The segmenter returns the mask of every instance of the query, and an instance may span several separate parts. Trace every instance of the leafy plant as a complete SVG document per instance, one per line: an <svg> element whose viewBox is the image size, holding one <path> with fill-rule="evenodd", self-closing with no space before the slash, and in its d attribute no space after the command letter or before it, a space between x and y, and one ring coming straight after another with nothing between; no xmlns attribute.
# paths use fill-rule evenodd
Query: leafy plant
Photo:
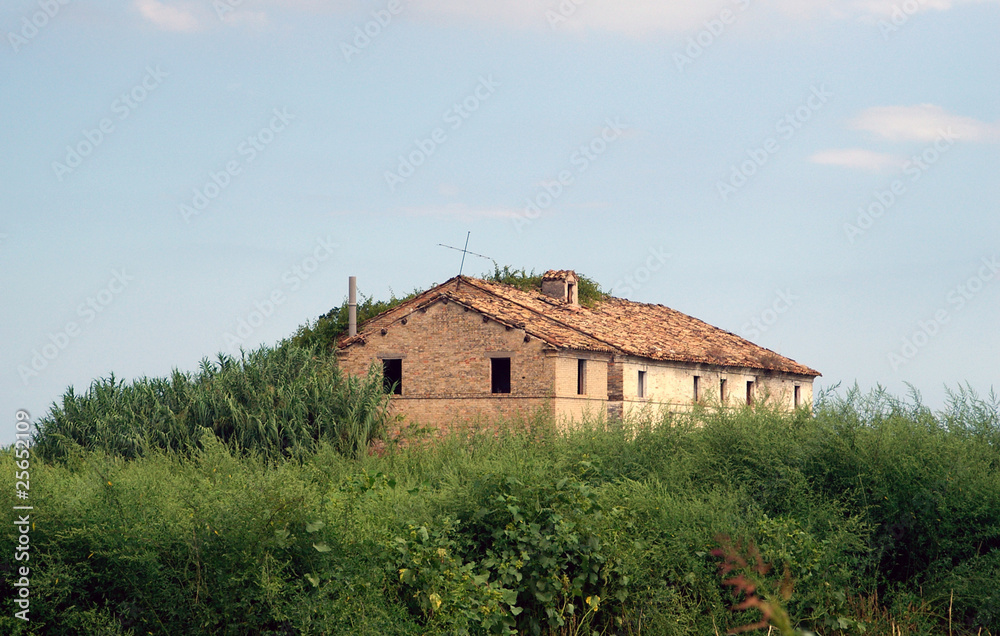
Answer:
<svg viewBox="0 0 1000 636"><path fill-rule="evenodd" d="M366 452L370 441L382 435L388 416L389 397L383 391L380 370L374 365L366 378L340 373L332 354L287 344L274 348L263 347L236 357L220 354L215 362L202 360L200 372L192 376L175 370L169 378L143 378L128 384L112 376L94 382L86 393L78 396L70 386L59 405L38 421L34 442L35 453L46 459L66 458L75 445L91 450L99 449L127 459L143 456L153 448L188 453L202 445L206 432L244 452L257 452L269 458L298 457L313 450L319 440L328 440L343 453L356 458Z"/></svg>
<svg viewBox="0 0 1000 636"><path fill-rule="evenodd" d="M483 273L482 278L486 281L513 286L523 291L534 292L541 292L543 274L536 274L534 270L527 272L524 268L518 269L506 265L501 268L495 264L493 272ZM596 281L584 275L577 273L578 281L578 299L580 304L587 307L592 307L608 296Z"/></svg>
<svg viewBox="0 0 1000 636"><path fill-rule="evenodd" d="M342 337L347 334L349 325L349 300L345 298L342 304L329 310L314 321L301 325L289 340L294 345L299 347L329 349ZM397 297L390 289L390 298L386 300L377 300L360 292L360 300L356 305L358 325L407 301L419 294L422 290L416 290L402 297Z"/></svg>

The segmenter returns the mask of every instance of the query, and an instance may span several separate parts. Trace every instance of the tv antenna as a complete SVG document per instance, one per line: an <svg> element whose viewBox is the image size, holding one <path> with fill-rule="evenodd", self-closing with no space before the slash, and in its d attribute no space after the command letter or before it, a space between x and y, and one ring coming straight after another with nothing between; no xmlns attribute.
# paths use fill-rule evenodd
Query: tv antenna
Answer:
<svg viewBox="0 0 1000 636"><path fill-rule="evenodd" d="M468 254L489 260L493 263L495 267L498 267L496 261L490 257L473 252L472 252L467 249L471 232L472 231L468 231L465 245L462 249L442 244L437 245L458 251L463 253L459 274L460 277L464 269L464 263L466 255Z"/></svg>

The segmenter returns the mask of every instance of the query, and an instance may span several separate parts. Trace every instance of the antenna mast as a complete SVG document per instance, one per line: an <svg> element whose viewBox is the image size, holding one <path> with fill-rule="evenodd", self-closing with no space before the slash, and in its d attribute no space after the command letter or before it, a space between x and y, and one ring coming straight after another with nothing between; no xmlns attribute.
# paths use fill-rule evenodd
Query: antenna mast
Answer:
<svg viewBox="0 0 1000 636"><path fill-rule="evenodd" d="M469 231L466 238L465 247L461 249L443 244L439 244L437 245L458 251L463 253L459 274L460 277L464 269L464 263L466 255L468 254L489 260L493 263L495 267L498 267L496 261L490 257L473 252L472 252L467 249L471 232Z"/></svg>

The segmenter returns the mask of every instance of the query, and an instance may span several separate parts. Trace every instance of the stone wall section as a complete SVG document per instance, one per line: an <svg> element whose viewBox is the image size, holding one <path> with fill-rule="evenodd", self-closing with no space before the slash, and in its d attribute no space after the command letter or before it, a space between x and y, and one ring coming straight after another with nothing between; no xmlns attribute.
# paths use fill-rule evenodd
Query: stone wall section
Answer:
<svg viewBox="0 0 1000 636"><path fill-rule="evenodd" d="M525 415L540 409L552 409L554 352L538 339L526 335L523 329L510 328L456 303L442 300L407 315L405 325L400 319L387 327L384 334L374 333L364 344L358 343L340 352L338 358L342 369L354 375L366 373L370 364L385 359L402 359L402 394L393 398L395 412L414 422L439 424L457 419ZM511 392L507 394L492 394L491 360L494 356L510 358Z"/></svg>

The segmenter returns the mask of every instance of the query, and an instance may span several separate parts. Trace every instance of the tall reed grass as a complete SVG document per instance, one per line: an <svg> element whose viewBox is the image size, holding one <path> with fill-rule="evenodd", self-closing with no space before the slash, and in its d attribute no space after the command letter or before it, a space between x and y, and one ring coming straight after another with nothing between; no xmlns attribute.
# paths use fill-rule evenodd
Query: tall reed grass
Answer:
<svg viewBox="0 0 1000 636"><path fill-rule="evenodd" d="M153 381L97 383L86 396L69 396L45 420L37 443L47 461L32 463L32 624L15 620L8 600L0 617L0 634L361 634L718 635L766 620L761 603L779 604L793 628L824 635L994 636L1000 632L1000 413L998 401L960 387L943 413L930 411L915 392L906 399L854 389L820 395L812 412L785 413L762 406L722 412L707 408L684 414L651 414L625 423L593 419L564 430L545 418L495 423L487 430L460 428L432 443L388 445L382 454L364 453L385 404L377 374L349 384L318 354L291 347L206 363L198 374ZM736 600L719 574L719 536L754 550ZM0 451L0 505L14 505L14 453ZM17 529L0 529L0 553L13 554ZM13 598L14 572L1 570L0 598ZM748 604L747 582L773 593ZM297 421L301 429L287 431L275 422ZM355 429L332 423L356 421Z"/></svg>
<svg viewBox="0 0 1000 636"><path fill-rule="evenodd" d="M131 459L145 455L153 448L186 452L199 446L206 431L237 449L252 450L273 459L310 453L320 441L329 441L337 450L355 458L365 452L372 440L381 434L388 419L388 397L383 391L379 371L375 369L366 377L354 377L339 371L331 354L324 348L305 348L286 343L277 347L264 347L235 357L220 353L215 361L203 360L198 373L188 374L175 371L167 378L143 378L127 383L113 376L95 381L84 394L77 394L71 387L49 413L38 421L34 442L36 454L46 459L64 457L74 445Z"/></svg>

